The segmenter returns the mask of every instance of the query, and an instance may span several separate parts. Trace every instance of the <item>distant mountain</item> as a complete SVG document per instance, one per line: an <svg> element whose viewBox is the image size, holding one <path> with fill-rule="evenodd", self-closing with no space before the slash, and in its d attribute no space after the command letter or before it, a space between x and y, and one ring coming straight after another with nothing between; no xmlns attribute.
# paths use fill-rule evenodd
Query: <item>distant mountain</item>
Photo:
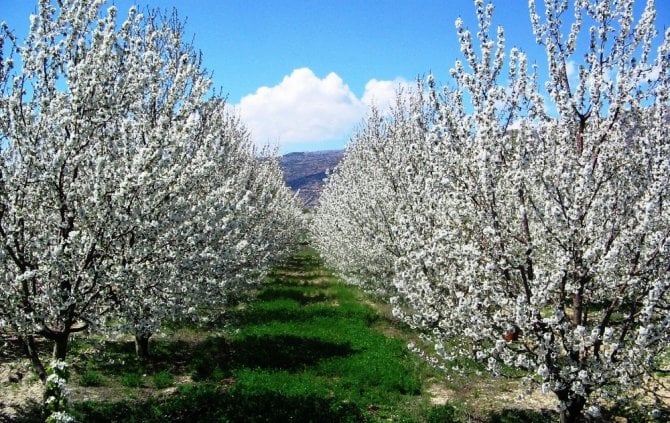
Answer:
<svg viewBox="0 0 670 423"><path fill-rule="evenodd" d="M327 171L332 170L339 162L343 158L344 150L329 150L327 151L288 153L280 158L280 164L284 172L284 179L287 185L293 190L300 193L298 194L308 207L312 207L316 205L323 186L323 181L326 177Z"/></svg>

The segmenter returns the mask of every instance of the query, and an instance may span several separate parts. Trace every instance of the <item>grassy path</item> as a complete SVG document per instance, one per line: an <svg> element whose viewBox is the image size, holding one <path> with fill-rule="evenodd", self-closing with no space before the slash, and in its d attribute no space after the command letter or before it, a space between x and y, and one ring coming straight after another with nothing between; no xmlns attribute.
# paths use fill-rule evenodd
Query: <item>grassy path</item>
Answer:
<svg viewBox="0 0 670 423"><path fill-rule="evenodd" d="M343 285L321 266L316 256L308 251L291 258L271 276L271 283L246 310L241 311L239 322L240 331L233 338L231 346L233 351L232 374L236 382L232 390L245 396L245 402L252 396L268 407L255 406L244 415L251 417L256 412L260 421L270 416L278 421L293 419L309 421L419 420L425 405L421 396L421 385L416 368L419 364L408 352L403 342L388 338L371 328L380 317L373 308L362 303L351 288Z"/></svg>
<svg viewBox="0 0 670 423"><path fill-rule="evenodd" d="M152 363L138 363L133 361L131 344L108 346L106 356L86 367L105 381L100 388L90 387L80 394L85 399L96 389L107 391L120 384L119 401L77 401L77 413L82 421L201 421L285 422L443 421L445 410L431 406L428 395L422 393L421 372L427 370L426 366L408 352L404 341L387 337L373 327L379 325L380 316L373 308L360 300L360 293L342 283L323 267L317 255L310 249L293 256L269 275L269 283L253 300L226 314L225 322L232 330L217 332L221 327L214 323L208 328L180 328L166 338L154 341ZM172 378L174 384L156 396L156 374ZM143 375L135 387L128 383L133 374ZM115 368L110 362L125 364ZM187 383L177 383L186 376Z"/></svg>
<svg viewBox="0 0 670 423"><path fill-rule="evenodd" d="M152 340L150 361L137 360L133 344L128 338L114 341L83 337L72 340L71 356L72 375L68 384L72 392L77 422L353 422L545 421L540 414L513 413L509 419L504 414L490 415L491 408L475 404L474 397L491 389L487 382L468 380L440 386L457 407L431 405L430 385L443 378L407 350L407 337L414 335L384 318L358 290L345 285L325 269L315 251L307 249L289 258L269 275L267 284L253 299L210 319L205 324L168 327L165 334ZM16 421L38 421L35 404L22 410ZM491 395L495 401L498 393L494 391Z"/></svg>

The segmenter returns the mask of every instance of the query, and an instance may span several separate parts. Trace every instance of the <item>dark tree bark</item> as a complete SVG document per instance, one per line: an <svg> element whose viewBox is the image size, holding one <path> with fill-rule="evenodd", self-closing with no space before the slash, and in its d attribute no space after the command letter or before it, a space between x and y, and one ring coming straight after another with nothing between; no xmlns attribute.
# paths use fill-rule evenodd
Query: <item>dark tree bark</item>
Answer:
<svg viewBox="0 0 670 423"><path fill-rule="evenodd" d="M149 340L151 336L151 334L139 333L135 335L135 348L137 356L143 359L148 359L150 356L149 344Z"/></svg>
<svg viewBox="0 0 670 423"><path fill-rule="evenodd" d="M21 337L20 340L23 345L26 354L32 362L33 368L42 382L46 382L47 374L36 347L34 338L31 334L30 336Z"/></svg>
<svg viewBox="0 0 670 423"><path fill-rule="evenodd" d="M568 390L556 392L556 394L561 402L561 403L566 405L566 408L560 411L560 423L576 423L585 421L583 413L586 402L586 399L580 396L572 398L568 398Z"/></svg>
<svg viewBox="0 0 670 423"><path fill-rule="evenodd" d="M67 355L69 344L69 332L61 332L53 335L52 338L54 342L53 358L61 360L65 360Z"/></svg>

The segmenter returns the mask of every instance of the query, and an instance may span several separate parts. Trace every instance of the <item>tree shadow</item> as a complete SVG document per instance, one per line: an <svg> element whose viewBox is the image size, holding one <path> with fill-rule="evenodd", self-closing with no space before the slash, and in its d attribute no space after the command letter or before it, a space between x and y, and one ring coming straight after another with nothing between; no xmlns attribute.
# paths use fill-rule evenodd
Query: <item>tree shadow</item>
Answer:
<svg viewBox="0 0 670 423"><path fill-rule="evenodd" d="M11 422L20 423L44 422L44 417L42 413L42 406L40 403L31 400L25 404L18 406L14 406L14 413L10 415L0 411L0 423ZM2 401L0 401L0 405L2 405Z"/></svg>
<svg viewBox="0 0 670 423"><path fill-rule="evenodd" d="M146 360L140 360L135 355L133 342L108 342L96 361L94 368L110 375L118 375L130 372L151 373L165 370L175 373L191 373L195 381L215 379L230 375L232 370L242 368L284 370L297 370L312 366L324 359L347 356L356 352L349 344L335 343L313 338L307 338L289 335L270 335L258 336L254 335L231 341L223 337L210 337L202 341L190 342L181 340L173 341L159 341L152 343L152 355Z"/></svg>
<svg viewBox="0 0 670 423"><path fill-rule="evenodd" d="M226 339L222 337L210 337L194 346L194 349L190 356L192 375L194 381L201 381L209 379L216 379L229 374L231 367L231 351L230 342Z"/></svg>
<svg viewBox="0 0 670 423"><path fill-rule="evenodd" d="M286 370L293 371L312 366L324 359L347 356L356 352L350 345L288 335L272 335L258 336L254 335L231 341L223 337L212 337L200 342L190 343L179 341L166 345L163 353L152 355L150 365L152 371L172 368L175 372L191 372L194 381L216 380L231 374L234 369L246 368L257 369ZM179 369L174 370L174 365L179 362L185 363Z"/></svg>
<svg viewBox="0 0 670 423"><path fill-rule="evenodd" d="M344 357L356 353L349 344L339 344L311 338L306 338L288 335L268 335L264 336L248 336L231 344L231 365L235 367L242 367L281 370L297 370L312 366L325 359L336 357Z"/></svg>
<svg viewBox="0 0 670 423"><path fill-rule="evenodd" d="M304 306L305 305L327 301L329 297L322 293L311 295L303 290L297 289L291 286L281 287L274 286L264 289L257 297L257 301L270 301L282 299L287 299L295 301Z"/></svg>
<svg viewBox="0 0 670 423"><path fill-rule="evenodd" d="M230 319L239 325L263 325L272 322L294 322L303 321L309 318L303 310L287 308L268 309L262 308L254 308L238 314L231 313Z"/></svg>
<svg viewBox="0 0 670 423"><path fill-rule="evenodd" d="M192 372L196 374L210 374L216 363L227 361L229 357L228 342L222 337L212 337L199 341L173 340L160 339L150 340L150 356L144 360L136 356L134 342L130 341L106 342L104 347L93 360L93 368L109 375L119 375L127 373L153 373L165 371L175 374L182 374Z"/></svg>
<svg viewBox="0 0 670 423"><path fill-rule="evenodd" d="M77 421L113 422L162 422L166 421L177 422L280 422L359 422L366 421L365 415L359 406L354 403L307 393L299 395L287 395L272 391L248 391L232 388L224 391L213 385L199 385L183 390L168 398L158 398L145 401L113 403L85 402L77 405Z"/></svg>
<svg viewBox="0 0 670 423"><path fill-rule="evenodd" d="M14 362L18 359L27 357L24 345L16 336L11 336L1 333L0 334L0 345L3 345L0 349L0 364ZM34 336L35 345L40 355L48 355L53 347L54 343L40 336Z"/></svg>
<svg viewBox="0 0 670 423"><path fill-rule="evenodd" d="M339 401L334 398L325 398L309 394L297 396L289 396L274 392L259 392L251 393L230 391L227 396L228 400L225 415L231 421L262 422L283 422L287 421L296 422L359 422L366 421L363 411L355 403Z"/></svg>
<svg viewBox="0 0 670 423"><path fill-rule="evenodd" d="M548 410L537 411L525 409L517 409L509 408L498 412L492 413L489 417L489 423L514 423L518 422L539 423L551 423L557 421L558 416L556 412Z"/></svg>
<svg viewBox="0 0 670 423"><path fill-rule="evenodd" d="M308 249L300 253L298 253L286 258L277 264L269 276L280 276L297 273L301 275L309 274L318 271L320 272L324 270L324 265L323 261L316 251Z"/></svg>

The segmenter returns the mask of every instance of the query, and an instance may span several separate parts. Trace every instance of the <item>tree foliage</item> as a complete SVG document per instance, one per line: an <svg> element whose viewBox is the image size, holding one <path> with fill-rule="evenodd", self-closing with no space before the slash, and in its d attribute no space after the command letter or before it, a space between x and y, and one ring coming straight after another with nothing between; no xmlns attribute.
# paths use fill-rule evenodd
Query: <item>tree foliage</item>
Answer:
<svg viewBox="0 0 670 423"><path fill-rule="evenodd" d="M311 228L315 239L329 266L337 269L349 281L381 294L388 294L393 288L391 283L393 262L402 256L405 240L397 237L396 228L398 224L396 210L399 205L399 199L425 174L414 168L420 163L428 164L430 153L424 140L430 116L423 104L422 86L415 90L399 92L389 117L373 107L365 124L349 143L346 153L347 158L339 165L321 194L318 216Z"/></svg>
<svg viewBox="0 0 670 423"><path fill-rule="evenodd" d="M315 238L333 264L342 269L352 260L362 269L374 269L378 262L391 277L390 289L398 316L428 334L443 365L460 353L475 356L496 373L503 364L528 369L530 382L557 395L563 420L576 420L586 414L598 414L602 398L622 398L655 388L658 357L667 352L670 336L669 247L670 223L670 138L668 133L670 73L670 30L665 33L654 55L654 1L648 1L642 15L636 18L632 1L547 1L539 8L530 1L530 17L537 42L546 48L548 74L542 78L524 53L515 48L506 53L503 28L491 31L493 5L475 0L478 29L473 36L460 19L455 23L463 57L452 69L454 89L428 89L428 95L399 108L415 119L399 119L397 111L386 125L403 126L402 143L371 121L353 141L342 164L330 179L316 221ZM366 238L352 243L327 238L328 230ZM371 251L387 250L383 261L369 259ZM379 152L373 160L362 160L359 151ZM415 110L432 109L423 120ZM462 346L454 351L454 340L461 340Z"/></svg>
<svg viewBox="0 0 670 423"><path fill-rule="evenodd" d="M26 40L21 45L6 27L0 37L3 56L0 65L0 279L4 294L0 300L0 329L20 335L41 375L45 374L34 348L35 334L55 342L55 357L64 359L70 333L86 329L103 330L112 319L144 340L159 328L165 318L176 318L205 305L221 305L229 295L253 285L271 261L287 251L299 231L299 207L281 181L279 165L267 152L254 151L245 128L219 95L212 92L211 81L195 48L183 41L183 26L175 14L141 13L133 6L124 20L119 20L115 5L103 10L104 1L80 0L57 2L41 0Z"/></svg>

